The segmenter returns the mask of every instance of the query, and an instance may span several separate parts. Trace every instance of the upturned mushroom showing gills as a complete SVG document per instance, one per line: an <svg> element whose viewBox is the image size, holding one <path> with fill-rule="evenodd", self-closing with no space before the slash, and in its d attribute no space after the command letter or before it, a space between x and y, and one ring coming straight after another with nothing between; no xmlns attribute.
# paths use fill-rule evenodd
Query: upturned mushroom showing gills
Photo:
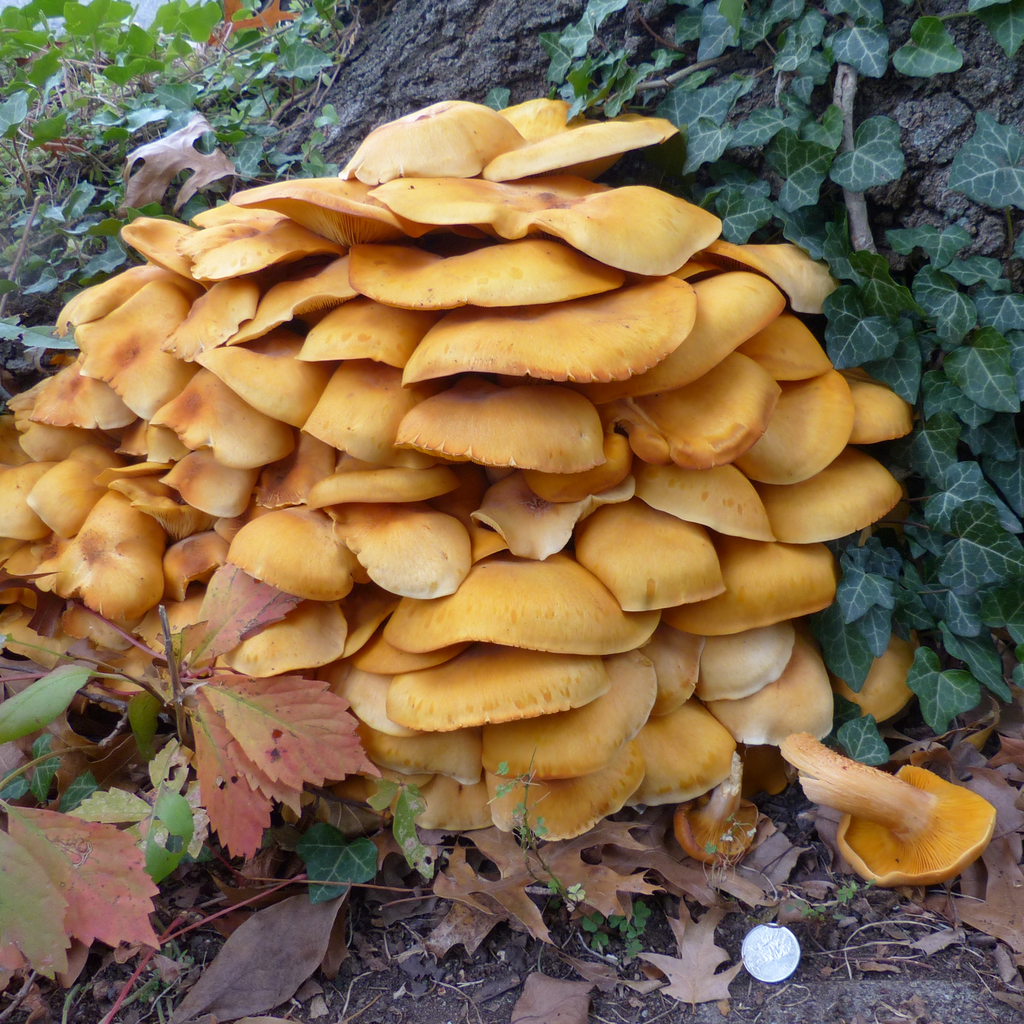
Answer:
<svg viewBox="0 0 1024 1024"><path fill-rule="evenodd" d="M925 885L951 880L979 857L991 840L997 811L987 800L922 768L906 764L894 776L839 755L804 732L786 738L781 745L782 755L799 770L801 786L810 800L843 812L837 836L840 852L861 877L880 886Z"/></svg>

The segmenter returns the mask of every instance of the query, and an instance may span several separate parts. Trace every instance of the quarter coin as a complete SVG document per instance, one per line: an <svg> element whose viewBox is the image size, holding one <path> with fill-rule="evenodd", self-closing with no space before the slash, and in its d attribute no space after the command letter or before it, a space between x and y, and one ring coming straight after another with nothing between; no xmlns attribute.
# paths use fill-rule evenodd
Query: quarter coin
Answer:
<svg viewBox="0 0 1024 1024"><path fill-rule="evenodd" d="M777 925L757 925L745 936L741 949L741 956L745 967L751 975L762 982L775 983L785 980L797 969L801 955L800 945L794 933L786 927Z"/></svg>

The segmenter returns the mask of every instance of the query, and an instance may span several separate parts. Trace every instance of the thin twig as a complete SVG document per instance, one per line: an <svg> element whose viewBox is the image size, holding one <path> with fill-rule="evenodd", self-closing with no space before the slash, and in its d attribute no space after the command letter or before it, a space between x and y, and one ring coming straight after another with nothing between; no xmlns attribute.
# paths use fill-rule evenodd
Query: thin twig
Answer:
<svg viewBox="0 0 1024 1024"><path fill-rule="evenodd" d="M0 1023L7 1019L19 1008L31 989L37 976L37 972L33 969L29 974L19 992L14 996L13 1000L0 1014Z"/></svg>
<svg viewBox="0 0 1024 1024"><path fill-rule="evenodd" d="M639 9L638 4L633 3L633 13L635 17L652 38L661 45L666 48L678 52L684 52L683 47L676 44L668 40L653 29L644 18Z"/></svg>
<svg viewBox="0 0 1024 1024"><path fill-rule="evenodd" d="M833 102L840 108L843 118L843 137L839 149L840 153L851 152L854 147L853 126L854 102L858 80L857 71L850 65L838 62L833 95ZM843 189L844 199L848 212L851 244L854 250L878 253L869 224L865 197L863 193Z"/></svg>
<svg viewBox="0 0 1024 1024"><path fill-rule="evenodd" d="M703 61L698 61L662 79L652 80L638 84L635 91L639 92L657 89L669 88L693 74L706 68L715 66L722 62L727 55L723 55Z"/></svg>
<svg viewBox="0 0 1024 1024"><path fill-rule="evenodd" d="M22 261L25 255L32 226L42 200L42 195L35 198L24 227L20 244L8 274L10 280L15 280ZM4 317L9 291L0 296L0 318Z"/></svg>
<svg viewBox="0 0 1024 1024"><path fill-rule="evenodd" d="M182 690L178 664L173 645L173 640L165 605L161 604L157 607L162 629L165 655L172 687L172 695L175 711L177 732L180 739L184 742L187 736L184 710L181 702Z"/></svg>

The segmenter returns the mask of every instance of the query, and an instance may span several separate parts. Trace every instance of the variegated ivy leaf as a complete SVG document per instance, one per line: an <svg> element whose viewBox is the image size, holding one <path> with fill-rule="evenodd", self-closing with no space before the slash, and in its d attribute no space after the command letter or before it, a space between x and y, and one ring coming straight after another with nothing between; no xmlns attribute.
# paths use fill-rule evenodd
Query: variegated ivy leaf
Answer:
<svg viewBox="0 0 1024 1024"><path fill-rule="evenodd" d="M942 734L948 729L951 718L975 708L982 698L979 685L968 672L960 670L940 671L938 656L930 648L920 647L915 653L915 658L907 679L907 686L918 695L922 716L935 733Z"/></svg>
<svg viewBox="0 0 1024 1024"><path fill-rule="evenodd" d="M1008 3L1002 3L987 7L977 12L977 16L987 27L996 41L1003 49L1008 57L1013 57L1024 41L1024 0L1012 0Z"/></svg>
<svg viewBox="0 0 1024 1024"><path fill-rule="evenodd" d="M889 644L892 632L892 610L885 608L880 605L873 605L855 624L861 635L866 641L874 657L881 657L885 652Z"/></svg>
<svg viewBox="0 0 1024 1024"><path fill-rule="evenodd" d="M657 116L666 118L678 127L695 123L699 118L705 118L719 126L723 124L737 98L745 94L753 84L753 80L744 76L735 76L727 84L688 90L680 86L668 93L657 109Z"/></svg>
<svg viewBox="0 0 1024 1024"><path fill-rule="evenodd" d="M987 287L981 287L974 295L974 302L977 308L979 321L983 326L993 328L998 331L1004 332L1024 329L1024 295L997 293Z"/></svg>
<svg viewBox="0 0 1024 1024"><path fill-rule="evenodd" d="M885 234L887 241L894 251L903 255L911 255L915 248L923 249L935 269L943 269L952 261L958 251L971 241L970 233L964 228L958 225L954 225L939 232L934 226L922 226L913 228L888 230Z"/></svg>
<svg viewBox="0 0 1024 1024"><path fill-rule="evenodd" d="M842 611L836 603L823 611L810 616L808 621L813 634L821 646L824 659L828 669L845 682L855 692L860 692L874 659L870 646L854 624L846 624Z"/></svg>
<svg viewBox="0 0 1024 1024"><path fill-rule="evenodd" d="M947 474L958 462L957 445L962 427L954 415L944 411L936 414L925 420L911 436L909 443L909 464L926 479L943 488Z"/></svg>
<svg viewBox="0 0 1024 1024"><path fill-rule="evenodd" d="M732 24L728 16L728 6L726 2L726 11L721 10L725 0L713 0L703 6L701 18L700 41L697 60L702 61L715 58L723 54L728 47L735 46L738 40L738 26Z"/></svg>
<svg viewBox="0 0 1024 1024"><path fill-rule="evenodd" d="M868 361L882 359L892 354L899 341L899 336L890 318L877 315L869 316L857 289L849 285L843 285L830 294L824 301L823 308L828 321L825 331L826 348L832 362L839 369L860 365Z"/></svg>
<svg viewBox="0 0 1024 1024"><path fill-rule="evenodd" d="M904 156L900 144L900 129L898 124L890 118L880 116L870 118L860 124L854 135L854 150L837 156L830 171L830 178L843 188L853 192L863 192L872 187L898 179L904 171Z"/></svg>
<svg viewBox="0 0 1024 1024"><path fill-rule="evenodd" d="M1024 453L1018 450L1010 460L1000 461L986 459L984 464L985 472L1002 493L1011 506L1018 515L1024 516Z"/></svg>
<svg viewBox="0 0 1024 1024"><path fill-rule="evenodd" d="M1016 128L1002 125L988 114L981 112L975 115L976 130L972 137L962 146L952 162L948 183L949 189L962 192L975 201L996 208L1013 205L1024 210L1024 137Z"/></svg>
<svg viewBox="0 0 1024 1024"><path fill-rule="evenodd" d="M991 327L985 327L976 332L970 344L961 346L946 356L943 367L947 377L978 405L996 412L1017 412L1020 408L1020 401L1017 396L1016 385L1010 362L1011 347L1008 340Z"/></svg>
<svg viewBox="0 0 1024 1024"><path fill-rule="evenodd" d="M826 22L824 15L818 10L810 9L790 25L780 37L781 44L774 61L773 68L776 73L797 71L807 62L813 50L821 41Z"/></svg>
<svg viewBox="0 0 1024 1024"><path fill-rule="evenodd" d="M826 8L832 15L849 14L855 21L870 24L881 24L883 17L883 7L880 0L827 0Z"/></svg>
<svg viewBox="0 0 1024 1024"><path fill-rule="evenodd" d="M836 104L830 104L823 113L820 122L810 122L802 126L800 130L801 138L827 147L835 151L842 140L843 122L842 111Z"/></svg>
<svg viewBox="0 0 1024 1024"><path fill-rule="evenodd" d="M912 333L907 337L901 337L895 349L889 357L864 363L863 368L874 378L886 384L897 394L912 405L916 405L920 389L922 370L920 351L917 341Z"/></svg>
<svg viewBox="0 0 1024 1024"><path fill-rule="evenodd" d="M791 211L785 210L776 202L774 213L783 225L783 235L786 240L798 245L806 251L816 261L824 256L824 249L827 239L827 226L826 215L820 204L804 207Z"/></svg>
<svg viewBox="0 0 1024 1024"><path fill-rule="evenodd" d="M998 498L990 484L985 480L978 462L968 460L957 463L946 472L943 483L944 490L929 497L924 506L924 517L929 524L947 533L951 528L952 515L958 509L971 502L980 501L995 509L1001 526L1010 533L1022 533L1022 527L1010 509Z"/></svg>
<svg viewBox="0 0 1024 1024"><path fill-rule="evenodd" d="M1012 283L1003 276L1003 265L1000 260L979 256L971 256L961 260L955 259L942 268L946 274L965 286L983 283L996 292L1009 291Z"/></svg>
<svg viewBox="0 0 1024 1024"><path fill-rule="evenodd" d="M929 266L922 269L915 277L913 283L913 296L927 314L936 321L936 333L943 342L959 342L977 323L977 313L974 303L957 289L954 281L943 273Z"/></svg>
<svg viewBox="0 0 1024 1024"><path fill-rule="evenodd" d="M887 763L890 757L889 749L880 734L875 719L871 714L860 717L853 718L839 727L836 736L849 757L864 764L875 766Z"/></svg>
<svg viewBox="0 0 1024 1024"><path fill-rule="evenodd" d="M914 299L909 289L893 280L888 262L882 255L866 251L861 251L849 254L848 265L859 287L859 294L869 315L883 315L895 318L902 314L912 312L924 315L925 311Z"/></svg>
<svg viewBox="0 0 1024 1024"><path fill-rule="evenodd" d="M701 118L688 126L686 134L686 156L683 166L683 174L692 173L705 163L711 163L719 159L730 145L734 129L728 125L720 126L705 118Z"/></svg>
<svg viewBox="0 0 1024 1024"><path fill-rule="evenodd" d="M780 207L789 211L817 203L821 186L832 162L834 154L829 147L802 140L790 128L783 128L773 139L767 151L766 162L770 169L785 179L778 200Z"/></svg>
<svg viewBox="0 0 1024 1024"><path fill-rule="evenodd" d="M736 126L731 145L735 147L763 147L779 132L784 125L785 116L782 110L776 107L757 109Z"/></svg>
<svg viewBox="0 0 1024 1024"><path fill-rule="evenodd" d="M722 220L722 235L726 241L736 244L745 244L753 232L771 220L773 205L769 198L750 188L745 189L733 186L725 186L716 198L715 203L716 212Z"/></svg>
<svg viewBox="0 0 1024 1024"><path fill-rule="evenodd" d="M973 676L1000 699L1006 701L1012 701L1012 694L1003 677L1002 661L989 633L969 638L960 637L953 633L944 623L940 623L944 647L950 655L967 664Z"/></svg>
<svg viewBox="0 0 1024 1024"><path fill-rule="evenodd" d="M950 73L959 70L963 63L963 56L954 43L943 22L937 17L926 16L917 19L911 29L911 41L899 48L893 55L893 65L897 71L907 76L928 78L941 73Z"/></svg>
<svg viewBox="0 0 1024 1024"><path fill-rule="evenodd" d="M942 583L958 591L976 589L990 583L1000 583L1024 577L1024 550L1019 539L1005 530L1000 523L997 510L988 505L975 501L955 510L950 517L950 532L957 538L946 546L939 569L939 578Z"/></svg>
<svg viewBox="0 0 1024 1024"><path fill-rule="evenodd" d="M954 414L969 426L979 426L991 420L995 413L977 405L949 380L941 370L926 371L922 376L923 402L924 417L929 418L940 412L949 412Z"/></svg>
<svg viewBox="0 0 1024 1024"><path fill-rule="evenodd" d="M896 607L892 580L873 572L866 572L857 566L844 564L842 577L836 591L836 600L842 610L845 621L849 623L861 618L871 607L877 605L890 610Z"/></svg>
<svg viewBox="0 0 1024 1024"><path fill-rule="evenodd" d="M885 73L888 63L889 40L887 32L882 27L871 25L855 25L841 30L830 37L829 43L837 60L850 65L866 77L881 78Z"/></svg>

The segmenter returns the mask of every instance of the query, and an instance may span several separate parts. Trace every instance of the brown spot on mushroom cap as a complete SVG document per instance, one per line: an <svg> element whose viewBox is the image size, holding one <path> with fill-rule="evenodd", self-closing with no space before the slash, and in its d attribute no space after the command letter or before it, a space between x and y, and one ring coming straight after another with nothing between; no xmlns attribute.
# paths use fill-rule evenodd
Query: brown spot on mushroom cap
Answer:
<svg viewBox="0 0 1024 1024"><path fill-rule="evenodd" d="M227 562L228 542L213 531L195 533L169 546L163 555L164 597L176 601L184 601L189 585L194 582L207 583L215 571Z"/></svg>
<svg viewBox="0 0 1024 1024"><path fill-rule="evenodd" d="M392 737L373 729L365 724L360 724L357 732L372 763L404 775L412 775L424 772L448 776L466 785L474 785L480 781L482 772L480 759L481 741L479 728L461 729L445 733L425 733L412 737Z"/></svg>
<svg viewBox="0 0 1024 1024"><path fill-rule="evenodd" d="M871 444L902 437L912 432L914 411L912 406L886 386L875 381L847 378L854 405L854 421L849 444Z"/></svg>
<svg viewBox="0 0 1024 1024"><path fill-rule="evenodd" d="M49 535L51 527L39 517L30 504L28 499L33 489L48 472L55 467L55 462L38 462L15 467L0 467L0 537L18 540L38 540Z"/></svg>
<svg viewBox="0 0 1024 1024"><path fill-rule="evenodd" d="M847 381L836 371L830 371L817 377L781 384L781 395L766 431L752 447L736 459L736 464L751 480L773 484L795 484L814 476L835 460L847 445L852 429L855 413L853 401Z"/></svg>
<svg viewBox="0 0 1024 1024"><path fill-rule="evenodd" d="M112 388L101 381L83 376L81 370L83 361L81 357L46 380L38 393L29 417L30 422L46 423L55 426L72 426L88 429L111 430L126 426L136 420L136 414L128 408Z"/></svg>
<svg viewBox="0 0 1024 1024"><path fill-rule="evenodd" d="M557 653L604 655L635 649L648 639L660 619L657 612L624 613L610 592L592 574L563 553L539 562L499 557L475 563L456 594L427 601L403 599L384 631L385 639L398 648L418 653L470 639Z"/></svg>
<svg viewBox="0 0 1024 1024"><path fill-rule="evenodd" d="M708 636L732 633L767 625L819 611L833 602L838 575L834 557L824 544L796 545L758 542L740 538L717 536L714 541L727 591L707 601L665 610L664 617L669 624L679 629Z"/></svg>
<svg viewBox="0 0 1024 1024"><path fill-rule="evenodd" d="M777 380L798 380L821 375L832 369L832 364L818 340L796 315L783 311L778 317L739 347L738 351L759 363Z"/></svg>
<svg viewBox="0 0 1024 1024"><path fill-rule="evenodd" d="M366 136L338 177L347 180L355 178L372 186L399 178L423 178L446 176L472 178L498 154L521 147L525 141L508 120L489 107L460 101L443 101L379 126Z"/></svg>
<svg viewBox="0 0 1024 1024"><path fill-rule="evenodd" d="M194 302L187 317L163 342L162 349L184 360L192 360L199 354L222 345L237 332L240 325L254 316L259 302L260 290L256 282L248 278L238 278L218 282Z"/></svg>
<svg viewBox="0 0 1024 1024"><path fill-rule="evenodd" d="M451 388L421 402L405 415L397 430L396 445L449 459L473 461L484 465L536 469L548 472L582 472L604 462L602 425L596 410L584 397L564 388L549 385L502 388L482 380L466 378Z"/></svg>
<svg viewBox="0 0 1024 1024"><path fill-rule="evenodd" d="M692 696L698 677L700 658L705 642L705 637L684 632L661 622L649 642L640 650L653 663L657 678L657 696L650 714L656 716L667 714L679 707Z"/></svg>
<svg viewBox="0 0 1024 1024"><path fill-rule="evenodd" d="M749 696L780 677L791 660L796 636L792 621L785 621L736 633L706 638L700 664L700 674L695 693L702 701L717 700L733 701Z"/></svg>
<svg viewBox="0 0 1024 1024"><path fill-rule="evenodd" d="M913 698L914 694L906 684L918 644L916 633L912 631L909 639L903 639L892 633L885 652L873 661L866 678L860 689L855 692L840 678L832 675L832 690L859 707L862 715L871 715L879 722L884 722L899 713Z"/></svg>
<svg viewBox="0 0 1024 1024"><path fill-rule="evenodd" d="M26 499L29 506L59 537L69 538L78 533L92 508L107 490L106 485L96 483L96 477L106 469L123 466L123 460L105 447L88 445L76 449L64 460L56 464L34 484Z"/></svg>
<svg viewBox="0 0 1024 1024"><path fill-rule="evenodd" d="M176 489L189 505L219 517L229 518L240 515L246 509L259 472L257 468L247 469L234 469L224 466L217 461L211 451L201 450L189 454L174 465L166 475L161 478L162 482Z"/></svg>

